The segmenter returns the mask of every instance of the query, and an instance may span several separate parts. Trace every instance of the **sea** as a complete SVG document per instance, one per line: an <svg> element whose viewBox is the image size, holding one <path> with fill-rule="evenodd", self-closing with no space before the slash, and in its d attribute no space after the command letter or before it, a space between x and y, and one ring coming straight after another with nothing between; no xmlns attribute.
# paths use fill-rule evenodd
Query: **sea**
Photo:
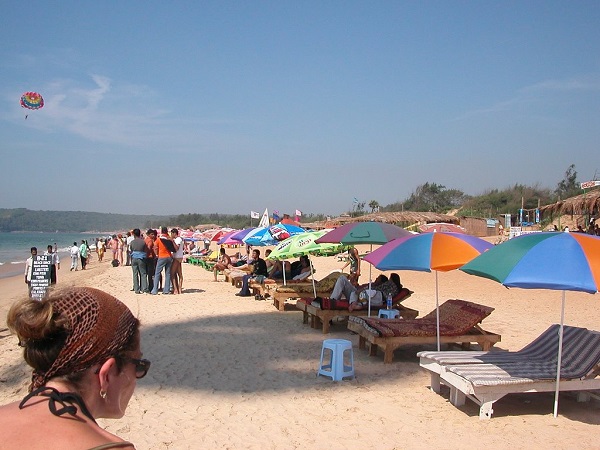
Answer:
<svg viewBox="0 0 600 450"><path fill-rule="evenodd" d="M43 254L46 250L48 245L56 245L60 259L62 264L69 265L70 261L69 250L74 242L80 243L82 239L87 240L90 246L94 246L97 237L107 237L109 233L65 233L57 232L53 233L47 232L0 232L0 278L13 277L11 276L22 275L25 261L30 255L30 248L35 246L38 250L38 254Z"/></svg>

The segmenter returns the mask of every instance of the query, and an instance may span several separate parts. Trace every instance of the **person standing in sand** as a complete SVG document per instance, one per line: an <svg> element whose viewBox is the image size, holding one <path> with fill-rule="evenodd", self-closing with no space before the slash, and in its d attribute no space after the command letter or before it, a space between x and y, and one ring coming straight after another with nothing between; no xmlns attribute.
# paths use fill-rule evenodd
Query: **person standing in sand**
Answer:
<svg viewBox="0 0 600 450"><path fill-rule="evenodd" d="M147 249L145 241L141 237L141 231L137 228L133 230L132 235L135 238L130 242L129 247L131 250L130 261L132 269L133 279L133 289L137 295L138 294L148 291L145 257L146 259Z"/></svg>
<svg viewBox="0 0 600 450"><path fill-rule="evenodd" d="M156 268L154 275L153 288L151 292L152 295L157 295L159 287L161 272L165 271L163 287L163 294L170 294L171 280L170 272L173 260L171 251L167 247L168 241L172 241L169 236L167 227L161 227L161 233L154 243L154 250L158 257Z"/></svg>
<svg viewBox="0 0 600 450"><path fill-rule="evenodd" d="M92 288L71 288L64 291L55 293L42 301L24 300L13 305L8 314L7 325L17 335L25 360L33 369L29 393L23 399L0 407L0 428L2 432L2 448L114 449L135 449L132 444L105 430L96 423L97 418L122 418L139 379L144 377L150 368L150 361L141 358L139 322L122 302L106 293Z"/></svg>
<svg viewBox="0 0 600 450"><path fill-rule="evenodd" d="M176 251L172 254L173 258L171 268L171 280L174 294L182 294L182 281L183 283L182 265L184 249L184 244L183 239L179 235L179 230L176 228L172 228L170 234Z"/></svg>
<svg viewBox="0 0 600 450"><path fill-rule="evenodd" d="M59 257L57 253L53 251L53 246L48 244L47 251L43 254L51 256L51 265L50 280L52 285L56 284L57 280L57 270L60 269L60 261Z"/></svg>
<svg viewBox="0 0 600 450"><path fill-rule="evenodd" d="M342 271L348 266L350 266L349 280L352 284L357 285L360 277L360 272L361 260L358 251L355 247L351 247L348 251L348 260L346 264L342 267Z"/></svg>
<svg viewBox="0 0 600 450"><path fill-rule="evenodd" d="M33 270L33 261L37 255L37 248L35 247L31 247L30 252L30 257L27 258L25 265L25 282L28 286L28 290L30 294L31 292L31 282Z"/></svg>
<svg viewBox="0 0 600 450"><path fill-rule="evenodd" d="M148 287L148 294L153 287L154 279L154 275L156 268L157 255L154 250L155 243L156 237L156 231L153 229L147 229L146 235L144 239L147 247L147 252L145 261L146 265L146 270L148 281L147 285Z"/></svg>
<svg viewBox="0 0 600 450"><path fill-rule="evenodd" d="M74 271L73 270L77 271L79 256L79 247L75 241L70 249L71 262L71 266L70 271Z"/></svg>

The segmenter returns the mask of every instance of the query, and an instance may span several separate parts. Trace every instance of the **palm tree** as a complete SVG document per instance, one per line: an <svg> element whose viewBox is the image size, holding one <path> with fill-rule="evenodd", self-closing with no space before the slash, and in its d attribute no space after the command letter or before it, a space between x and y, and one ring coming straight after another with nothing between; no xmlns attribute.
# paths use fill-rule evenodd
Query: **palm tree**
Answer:
<svg viewBox="0 0 600 450"><path fill-rule="evenodd" d="M371 200L368 205L371 209L371 213L374 213L375 211L379 211L380 206L378 202L375 200Z"/></svg>

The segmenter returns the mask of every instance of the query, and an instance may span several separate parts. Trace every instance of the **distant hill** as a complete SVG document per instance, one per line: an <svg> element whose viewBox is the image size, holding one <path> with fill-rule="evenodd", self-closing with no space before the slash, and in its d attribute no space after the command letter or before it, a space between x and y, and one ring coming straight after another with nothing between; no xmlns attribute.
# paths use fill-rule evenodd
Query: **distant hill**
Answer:
<svg viewBox="0 0 600 450"><path fill-rule="evenodd" d="M0 232L22 231L37 232L73 232L126 230L134 228L146 228L169 224L170 216L114 214L78 211L34 211L23 208L13 209L0 209Z"/></svg>

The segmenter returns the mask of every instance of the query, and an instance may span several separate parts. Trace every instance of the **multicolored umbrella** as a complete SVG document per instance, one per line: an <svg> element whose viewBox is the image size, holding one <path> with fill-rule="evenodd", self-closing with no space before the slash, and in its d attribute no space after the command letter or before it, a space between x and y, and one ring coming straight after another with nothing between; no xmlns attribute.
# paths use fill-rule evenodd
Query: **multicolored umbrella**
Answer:
<svg viewBox="0 0 600 450"><path fill-rule="evenodd" d="M467 273L491 279L509 287L516 287L528 289L562 290L562 302L554 411L555 418L558 412L558 401L562 352L562 344L566 290L593 293L598 292L600 285L600 237L579 233L541 232L523 235L502 243L474 259L459 269Z"/></svg>
<svg viewBox="0 0 600 450"><path fill-rule="evenodd" d="M353 244L383 244L402 237L411 236L411 232L392 224L376 222L355 222L343 225L331 231L317 240L317 243L340 243L348 245Z"/></svg>
<svg viewBox="0 0 600 450"><path fill-rule="evenodd" d="M383 271L394 270L436 271L436 310L439 310L438 270L444 272L459 268L469 261L493 247L491 243L477 237L460 233L433 232L420 234L394 240L384 245L362 258L372 264L378 269ZM440 350L439 327L439 314L437 320L437 349Z"/></svg>

